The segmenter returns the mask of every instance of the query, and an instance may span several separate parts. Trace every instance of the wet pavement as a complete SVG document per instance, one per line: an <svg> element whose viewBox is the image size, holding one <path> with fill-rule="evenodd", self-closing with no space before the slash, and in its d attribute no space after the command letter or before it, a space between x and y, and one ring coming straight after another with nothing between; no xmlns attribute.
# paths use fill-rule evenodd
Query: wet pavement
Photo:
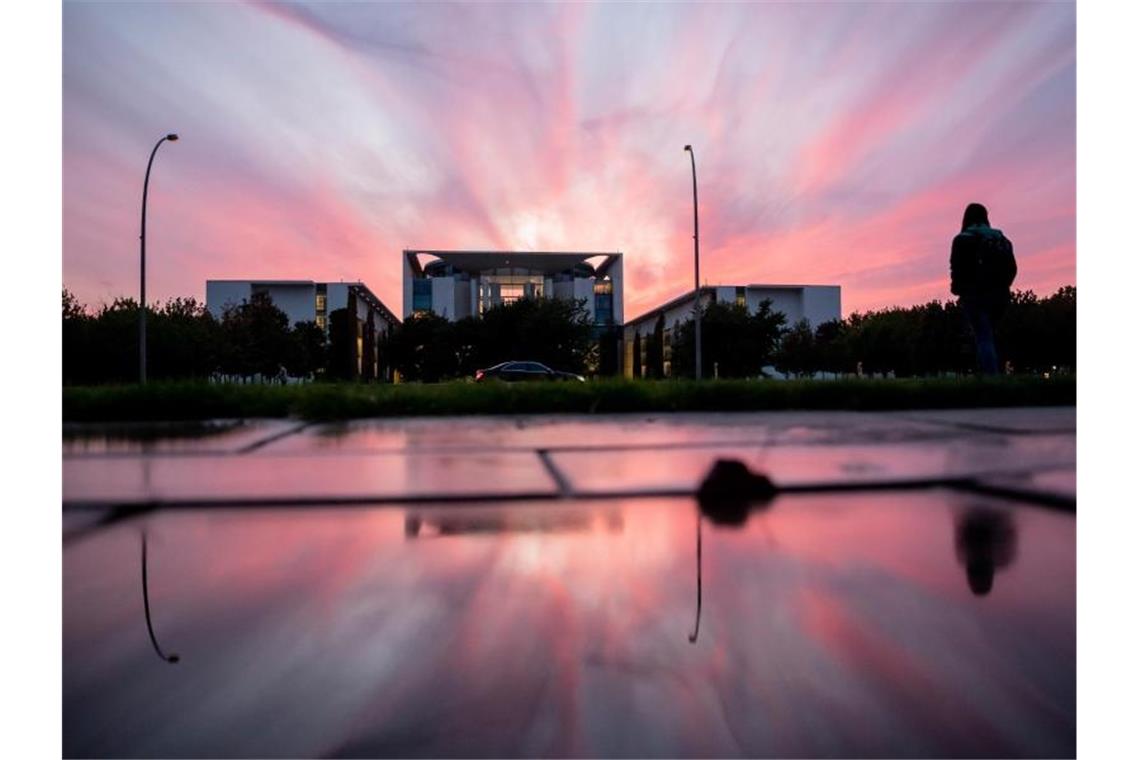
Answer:
<svg viewBox="0 0 1140 760"><path fill-rule="evenodd" d="M1075 754L1075 409L1069 408L888 413L804 413L383 420L308 426L286 421L130 430L70 427L64 433L63 738L66 756L1071 756ZM714 461L733 458L770 479L778 495L727 519L693 497Z"/></svg>

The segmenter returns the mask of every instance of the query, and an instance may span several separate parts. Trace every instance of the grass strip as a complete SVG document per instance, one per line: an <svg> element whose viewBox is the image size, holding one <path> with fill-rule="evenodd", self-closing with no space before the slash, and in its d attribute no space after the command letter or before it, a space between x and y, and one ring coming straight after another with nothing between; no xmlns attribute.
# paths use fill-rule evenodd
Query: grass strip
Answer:
<svg viewBox="0 0 1140 760"><path fill-rule="evenodd" d="M606 380L581 383L476 384L462 381L436 384L317 384L286 386L161 382L148 384L71 387L63 388L63 422L179 421L236 418L297 418L314 421L396 416L487 415L554 413L716 412L780 410L882 410L1069 405L1076 404L1076 376L1058 377L1015 376L982 379L956 378L802 380L670 380L648 381Z"/></svg>

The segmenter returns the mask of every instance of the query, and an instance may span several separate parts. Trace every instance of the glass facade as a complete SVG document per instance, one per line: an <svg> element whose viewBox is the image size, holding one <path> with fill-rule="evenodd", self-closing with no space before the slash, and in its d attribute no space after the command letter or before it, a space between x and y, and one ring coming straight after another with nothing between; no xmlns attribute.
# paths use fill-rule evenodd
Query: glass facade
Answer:
<svg viewBox="0 0 1140 760"><path fill-rule="evenodd" d="M594 295L595 301L594 305L595 323L601 325L608 325L613 323L613 283L609 280L595 282L594 287Z"/></svg>
<svg viewBox="0 0 1140 760"><path fill-rule="evenodd" d="M522 298L541 298L544 294L544 276L540 274L525 274L523 270L495 270L481 273L479 283L478 310L480 314L495 306L514 302Z"/></svg>
<svg viewBox="0 0 1140 760"><path fill-rule="evenodd" d="M327 329L327 284L319 283L315 287L315 320L319 328L323 330Z"/></svg>
<svg viewBox="0 0 1140 760"><path fill-rule="evenodd" d="M413 282L413 312L431 311L432 307L432 283L430 279L415 279Z"/></svg>
<svg viewBox="0 0 1140 760"><path fill-rule="evenodd" d="M745 287L736 287L735 301L737 306L744 307L746 308L746 304Z"/></svg>

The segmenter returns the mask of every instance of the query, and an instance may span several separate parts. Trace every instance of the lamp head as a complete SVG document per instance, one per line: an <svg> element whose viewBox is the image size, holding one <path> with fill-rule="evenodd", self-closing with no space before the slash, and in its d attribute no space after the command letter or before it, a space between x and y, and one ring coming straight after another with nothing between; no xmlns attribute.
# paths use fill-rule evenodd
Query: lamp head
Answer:
<svg viewBox="0 0 1140 760"><path fill-rule="evenodd" d="M691 145L685 145L684 147L684 151L691 152L692 150Z"/></svg>
<svg viewBox="0 0 1140 760"><path fill-rule="evenodd" d="M166 135L166 140L171 141L177 141L179 138L177 134L175 133L171 133Z"/></svg>

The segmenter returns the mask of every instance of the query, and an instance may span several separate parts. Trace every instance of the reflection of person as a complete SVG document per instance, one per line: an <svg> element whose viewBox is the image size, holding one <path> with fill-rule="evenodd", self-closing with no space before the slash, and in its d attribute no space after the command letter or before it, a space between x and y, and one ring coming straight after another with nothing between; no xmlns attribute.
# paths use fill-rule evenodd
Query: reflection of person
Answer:
<svg viewBox="0 0 1140 760"><path fill-rule="evenodd" d="M1015 560L1017 539L1016 529L1011 519L1004 512L983 508L974 508L959 516L956 523L955 544L957 559L965 567L968 584L975 595L984 596L992 590L995 571L1009 566Z"/></svg>
<svg viewBox="0 0 1140 760"><path fill-rule="evenodd" d="M998 362L994 336L995 324L1009 303L1011 287L1017 272L1012 245L1001 231L990 227L987 210L982 204L972 203L965 208L961 231L953 240L950 264L951 292L956 295L974 334L979 365L983 374L995 376L998 372Z"/></svg>

